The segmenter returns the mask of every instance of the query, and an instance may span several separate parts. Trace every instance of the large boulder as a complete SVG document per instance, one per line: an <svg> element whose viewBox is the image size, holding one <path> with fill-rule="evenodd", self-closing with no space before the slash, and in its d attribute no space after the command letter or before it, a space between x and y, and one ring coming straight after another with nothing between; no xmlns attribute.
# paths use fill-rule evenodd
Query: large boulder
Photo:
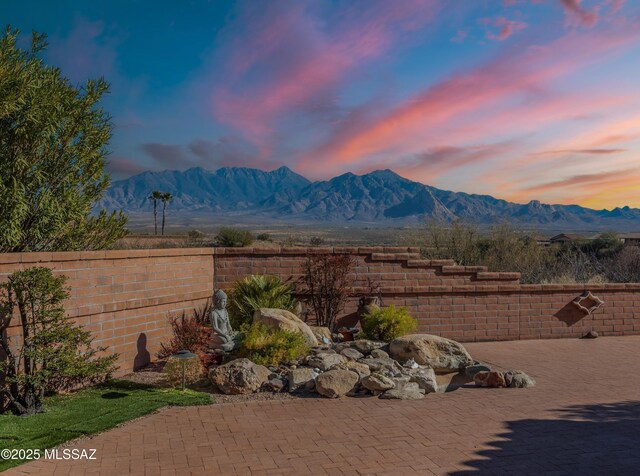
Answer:
<svg viewBox="0 0 640 476"><path fill-rule="evenodd" d="M464 369L473 363L471 356L461 344L452 340L437 336L428 334L411 334L403 336L392 341L390 345L390 354L392 358L402 362L412 359L417 363L421 365L426 365L434 369L435 372L443 373L459 371Z"/></svg>
<svg viewBox="0 0 640 476"><path fill-rule="evenodd" d="M266 367L254 363L250 360L245 358L240 358L232 361L226 364L213 368L209 372L209 377L211 381L222 393L229 394L248 394L257 391L264 383L268 381L271 371Z"/></svg>
<svg viewBox="0 0 640 476"><path fill-rule="evenodd" d="M507 385L504 374L499 371L480 371L474 375L473 380L476 386L483 387L497 388L502 387L507 387Z"/></svg>
<svg viewBox="0 0 640 476"><path fill-rule="evenodd" d="M337 398L345 395L354 389L359 379L358 374L348 370L338 369L334 369L321 374L316 379L316 391L322 396L330 398Z"/></svg>
<svg viewBox="0 0 640 476"><path fill-rule="evenodd" d="M414 400L420 399L424 398L424 393L415 385L407 385L401 388L396 388L388 390L381 394L379 398L384 399Z"/></svg>
<svg viewBox="0 0 640 476"><path fill-rule="evenodd" d="M290 311L280 309L264 308L258 308L253 315L253 322L262 324L269 328L282 329L303 334L309 346L317 346L318 342L311 328Z"/></svg>

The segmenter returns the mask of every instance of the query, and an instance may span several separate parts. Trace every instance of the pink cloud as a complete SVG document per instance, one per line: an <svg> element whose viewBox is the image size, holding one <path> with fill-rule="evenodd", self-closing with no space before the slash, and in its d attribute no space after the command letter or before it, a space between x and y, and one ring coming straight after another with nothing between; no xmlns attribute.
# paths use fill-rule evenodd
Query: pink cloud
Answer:
<svg viewBox="0 0 640 476"><path fill-rule="evenodd" d="M487 32L486 38L494 40L502 41L510 37L514 33L521 30L525 29L528 25L524 22L515 20L510 20L503 17L499 17L489 23L493 26L499 27L499 31L496 33L491 32Z"/></svg>
<svg viewBox="0 0 640 476"><path fill-rule="evenodd" d="M561 3L571 23L577 23L582 26L591 27L597 23L599 17L597 8L590 10L588 10L582 6L582 0L560 0Z"/></svg>
<svg viewBox="0 0 640 476"><path fill-rule="evenodd" d="M126 177L144 172L148 169L127 158L121 157L114 157L109 159L106 167L108 172L109 172L116 178L121 178Z"/></svg>
<svg viewBox="0 0 640 476"><path fill-rule="evenodd" d="M362 64L384 55L403 37L428 22L436 12L439 4L438 0L410 0L395 5L381 0L367 3L365 7L349 4L327 23L321 23L310 9L300 2L291 9L291 3L273 2L259 15L251 5L239 13L239 22L250 35L232 26L222 33L233 38L224 52L229 67L223 76L229 79L214 89L211 96L212 113L218 121L243 131L250 139L268 151L269 147L264 145L272 136L275 123L288 111L308 112L310 104L320 101L329 104L346 77Z"/></svg>
<svg viewBox="0 0 640 476"><path fill-rule="evenodd" d="M513 49L496 59L473 70L455 75L415 95L399 106L360 123L350 125L347 132L339 131L320 147L303 156L300 162L301 169L309 173L328 166L347 167L366 158L373 160L377 154L395 157L418 153L445 140L450 144L460 143L451 140L464 123L468 123L473 137L474 130L480 131L477 135L492 133L485 125L494 126L493 133L501 131L493 117L508 104L506 117L516 116L515 123L535 122L537 116L544 122L551 109L551 118L576 113L576 109L561 109L551 101L542 101L540 115L530 116L531 105L522 99L529 97L547 98L545 91L553 81L573 73L592 62L598 57L634 43L640 36L635 30L620 29L616 32L609 31L598 34L580 35L573 33L545 45L531 46L525 50ZM460 133L458 140L468 141L474 140ZM585 104L583 97L573 105ZM512 124L503 123L507 128L512 129ZM522 104L514 107L513 101Z"/></svg>

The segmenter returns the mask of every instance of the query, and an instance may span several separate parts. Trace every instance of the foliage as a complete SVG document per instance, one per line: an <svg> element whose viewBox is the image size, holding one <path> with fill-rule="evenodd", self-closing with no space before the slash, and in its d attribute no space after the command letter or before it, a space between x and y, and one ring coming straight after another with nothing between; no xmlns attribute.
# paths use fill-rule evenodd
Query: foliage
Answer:
<svg viewBox="0 0 640 476"><path fill-rule="evenodd" d="M157 235L157 208L158 200L159 202L162 198L162 192L156 190L151 192L151 193L147 198L153 202L154 227L154 235Z"/></svg>
<svg viewBox="0 0 640 476"><path fill-rule="evenodd" d="M228 310L232 327L236 329L246 323L251 323L254 312L259 308L273 308L282 309L294 312L298 304L293 295L294 290L292 286L283 282L279 277L267 275L251 275L236 282L229 294L230 301Z"/></svg>
<svg viewBox="0 0 640 476"><path fill-rule="evenodd" d="M301 358L307 354L309 350L305 337L301 333L282 329L277 329L269 328L259 323L247 324L242 325L240 329L243 336L241 344L237 352L239 356L248 358L258 364L268 366L276 366L281 363Z"/></svg>
<svg viewBox="0 0 640 476"><path fill-rule="evenodd" d="M201 244L205 237L205 233L201 231L196 229L191 229L193 230L189 230L187 235L188 237L188 242L191 244Z"/></svg>
<svg viewBox="0 0 640 476"><path fill-rule="evenodd" d="M261 233L257 235L256 239L260 241L272 241L272 240L271 236L267 233Z"/></svg>
<svg viewBox="0 0 640 476"><path fill-rule="evenodd" d="M251 245L254 241L254 237L250 231L233 228L221 228L216 237L217 242L219 246L228 247L243 247Z"/></svg>
<svg viewBox="0 0 640 476"><path fill-rule="evenodd" d="M24 418L8 414L0 415L0 425L2 436L2 447L10 449L37 449L42 450L55 447L69 440L102 432L128 421L153 412L168 405L205 405L211 403L211 394L189 390L184 391L164 388L157 388L121 380L113 380L99 386L80 390L71 394L44 398L44 406L47 412ZM0 472L23 462L19 460L0 460Z"/></svg>
<svg viewBox="0 0 640 476"><path fill-rule="evenodd" d="M7 357L0 363L0 372L6 375L0 391L7 399L13 412L17 414L34 414L42 411L42 403L45 393L71 389L79 385L98 382L108 378L115 369L114 365L117 355L97 358L97 353L106 351L104 347L93 349L91 335L65 317L63 302L69 295L64 276L54 276L50 268L36 267L13 273L0 288L0 331L2 335L0 348ZM17 308L23 338L13 344L5 332Z"/></svg>
<svg viewBox="0 0 640 476"><path fill-rule="evenodd" d="M396 308L392 305L384 308L375 307L368 313L363 316L364 319L362 337L369 339L389 342L398 337L414 332L417 328L417 322L409 313L405 307Z"/></svg>
<svg viewBox="0 0 640 476"><path fill-rule="evenodd" d="M306 295L310 305L316 317L317 325L328 327L333 330L336 319L343 310L352 288L352 280L351 273L355 263L355 258L350 255L342 254L309 254L303 265L303 275L300 281L302 292Z"/></svg>
<svg viewBox="0 0 640 476"><path fill-rule="evenodd" d="M314 247L323 245L325 242L326 241L322 238L317 236L312 236L309 242L310 246L314 246Z"/></svg>
<svg viewBox="0 0 640 476"><path fill-rule="evenodd" d="M168 359L181 350L188 350L198 355L202 364L207 367L211 364L208 350L211 333L211 326L209 322L209 313L211 309L210 303L208 301L205 306L199 309L197 307L189 317L184 311L178 316L171 318L172 338L168 343L161 343L160 349L157 354L157 357L162 360Z"/></svg>
<svg viewBox="0 0 640 476"><path fill-rule="evenodd" d="M203 377L205 369L200 358L196 357L195 358L181 359L169 357L166 362L163 368L163 372L168 378L169 383L173 386L181 386L183 374L183 366L184 364L185 381L187 385L197 382Z"/></svg>
<svg viewBox="0 0 640 476"><path fill-rule="evenodd" d="M474 225L457 220L451 224L434 222L428 223L421 240L416 243L421 247L422 257L429 259L451 259L462 265L485 266L491 271L513 271L521 273L521 283L595 283L607 280L626 282L634 279L632 251L626 251L634 247L624 246L615 234L607 233L593 240L580 240L547 246L540 245L533 234L514 229L507 223L498 224L482 232Z"/></svg>
<svg viewBox="0 0 640 476"><path fill-rule="evenodd" d="M30 49L24 51L17 46L18 31L8 27L0 40L0 210L0 252L45 251L102 249L125 235L126 216L122 213L107 214L104 210L92 216L92 209L109 185L110 179L105 170L107 146L112 130L111 117L98 106L102 96L108 92L108 84L102 79L88 81L84 86L77 88L71 85L58 68L45 65L39 56L46 47L44 36L34 33Z"/></svg>

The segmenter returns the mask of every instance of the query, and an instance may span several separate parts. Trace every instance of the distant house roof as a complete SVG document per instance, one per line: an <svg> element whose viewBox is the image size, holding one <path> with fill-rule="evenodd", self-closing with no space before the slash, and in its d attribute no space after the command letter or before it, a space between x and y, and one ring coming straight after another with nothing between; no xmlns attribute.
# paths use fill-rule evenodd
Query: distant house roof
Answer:
<svg viewBox="0 0 640 476"><path fill-rule="evenodd" d="M621 239L626 240L630 239L633 240L640 240L640 232L636 233L628 233L620 234L617 236Z"/></svg>
<svg viewBox="0 0 640 476"><path fill-rule="evenodd" d="M556 235L550 238L549 241L553 242L560 241L572 241L584 239L585 238L580 235L574 234L566 234L562 234Z"/></svg>

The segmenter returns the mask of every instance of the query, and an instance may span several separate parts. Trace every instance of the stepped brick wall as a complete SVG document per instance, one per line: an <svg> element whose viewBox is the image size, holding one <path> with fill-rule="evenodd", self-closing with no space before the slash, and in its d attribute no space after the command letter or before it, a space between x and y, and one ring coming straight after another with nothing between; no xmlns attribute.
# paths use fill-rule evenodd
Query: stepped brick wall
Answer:
<svg viewBox="0 0 640 476"><path fill-rule="evenodd" d="M10 272L32 266L47 266L67 276L72 295L66 304L68 314L94 333L96 344L107 346L120 354L120 374L126 373L153 358L161 342L170 339L169 317L202 306L211 295L214 286L228 290L235 281L250 274L272 274L294 283L299 279L307 253L326 253L349 254L355 257L352 295L345 310L345 323L354 323L358 300L362 296L378 295L384 305L405 305L419 323L419 330L463 341L503 340L577 337L592 329L603 335L621 335L640 334L640 284L558 285L521 285L518 273L492 273L481 267L457 266L450 260L421 260L417 248L381 247L337 248L276 248L267 250L246 248L196 248L157 250L133 250L69 253L34 253L0 254L0 281L4 281ZM590 316L574 306L571 302L587 290L606 302ZM18 331L15 320L9 334L16 335Z"/></svg>

